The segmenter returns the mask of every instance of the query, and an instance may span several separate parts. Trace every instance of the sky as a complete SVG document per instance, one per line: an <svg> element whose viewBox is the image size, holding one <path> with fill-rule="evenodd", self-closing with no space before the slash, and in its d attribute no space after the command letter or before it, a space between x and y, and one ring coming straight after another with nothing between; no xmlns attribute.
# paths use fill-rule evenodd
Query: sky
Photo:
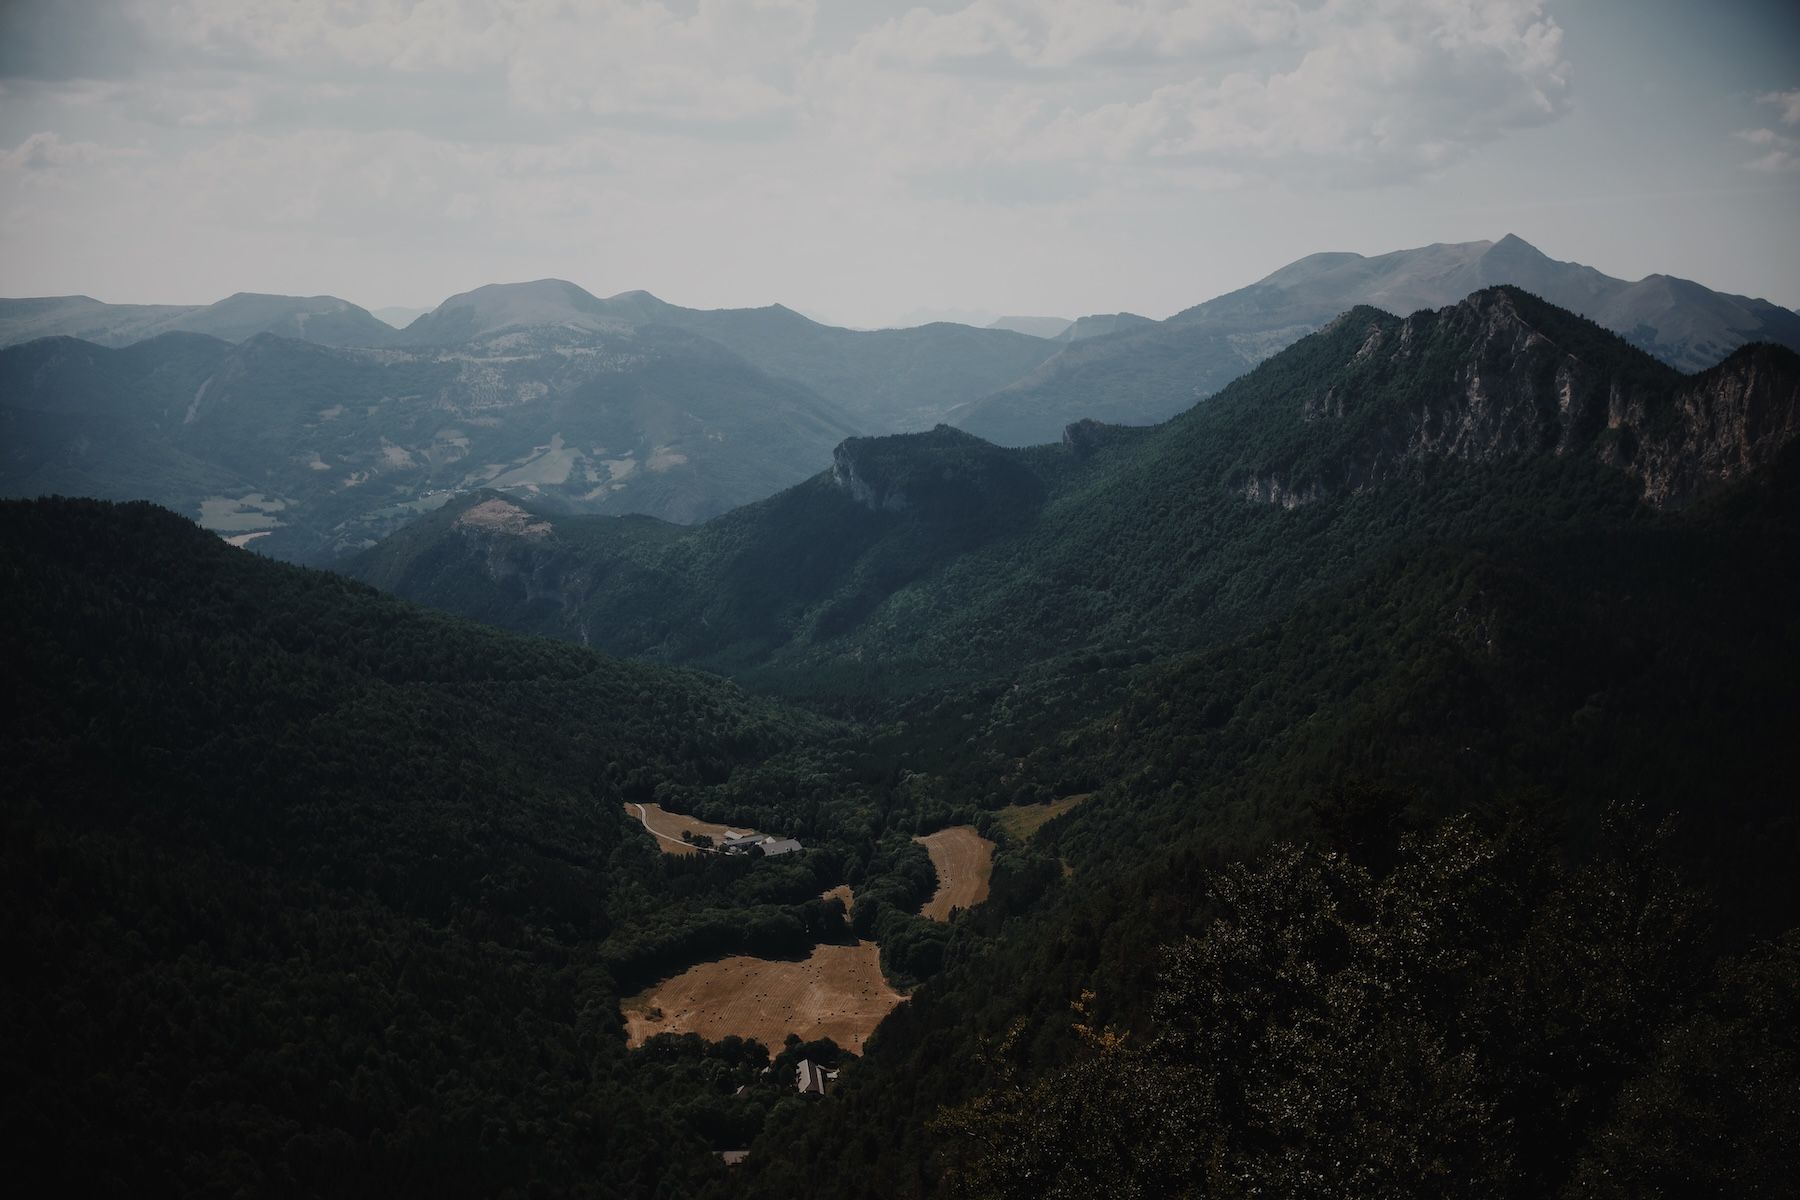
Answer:
<svg viewBox="0 0 1800 1200"><path fill-rule="evenodd" d="M1630 279L1661 271L1800 308L1800 4L1779 0L943 0L913 6L857 0L0 0L0 296L86 294L111 302L206 303L238 291L336 295L368 307L427 306L480 284L557 276L604 296L638 288L695 308L783 304L836 323L873 326L947 312L1066 316L1125 310L1160 317L1248 283L1305 254L1333 249L1369 253L1516 233L1550 255Z"/></svg>

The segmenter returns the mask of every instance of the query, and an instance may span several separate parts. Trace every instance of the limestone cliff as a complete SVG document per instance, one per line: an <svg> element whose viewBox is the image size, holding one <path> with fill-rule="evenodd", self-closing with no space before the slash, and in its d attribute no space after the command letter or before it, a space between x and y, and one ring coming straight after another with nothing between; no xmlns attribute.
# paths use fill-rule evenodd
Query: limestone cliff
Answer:
<svg viewBox="0 0 1800 1200"><path fill-rule="evenodd" d="M1684 377L1593 325L1509 287L1475 293L1459 305L1399 320L1368 309L1353 310L1328 328L1337 333L1350 321L1366 326L1352 357L1296 401L1302 429L1265 451L1263 465L1241 472L1231 486L1247 499L1287 507L1368 489L1423 458L1448 458L1485 463L1531 455L1591 455L1641 481L1646 503L1678 508L1766 463L1800 431L1800 356L1769 344L1743 347L1715 369Z"/></svg>

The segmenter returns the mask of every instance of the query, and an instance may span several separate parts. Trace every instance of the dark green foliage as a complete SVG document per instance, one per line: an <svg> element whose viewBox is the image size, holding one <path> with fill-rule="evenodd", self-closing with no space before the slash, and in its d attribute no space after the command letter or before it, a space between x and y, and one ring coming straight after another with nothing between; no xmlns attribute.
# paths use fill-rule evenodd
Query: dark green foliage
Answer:
<svg viewBox="0 0 1800 1200"><path fill-rule="evenodd" d="M659 1058L624 1054L617 1001L622 986L726 949L796 952L843 933L842 914L816 898L840 877L828 850L762 864L713 856L679 874L623 816L620 798L670 784L705 794L752 764L767 781L783 751L829 731L703 676L605 661L570 646L529 641L414 610L339 577L281 566L238 550L152 506L55 501L3 506L0 548L15 715L7 726L3 930L16 978L4 1001L5 1118L16 1139L15 1170L109 1193L521 1193L532 1179L583 1195L640 1195L715 1171L707 1143L742 1141L756 1119L721 1113L734 1088L754 1075L727 1064L672 1079Z"/></svg>
<svg viewBox="0 0 1800 1200"><path fill-rule="evenodd" d="M483 617L715 668L864 722L848 726L781 708L707 676L627 665L426 615L334 577L274 568L145 507L13 506L2 545L24 714L6 736L23 785L9 806L4 925L36 983L5 999L8 1028L51 1032L7 1042L9 1124L48 1155L85 1137L87 1170L146 1190L576 1192L683 1195L1595 1195L1777 1192L1791 1167L1795 885L1791 761L1800 642L1800 454L1759 443L1735 488L1656 511L1617 467L1682 424L1675 377L1576 319L1507 291L1434 318L1354 313L1158 431L1079 430L1065 447L1005 452L952 432L850 443L830 475L688 532L648 521L564 521L525 547L457 526L455 507L371 561ZM618 996L711 954L791 954L855 935L879 937L889 977L913 989L824 1101L792 1094L796 1060L840 1061L836 1046L789 1041L763 1076L764 1047L669 1037L623 1052ZM659 855L620 809L627 799L802 838L805 852L779 858ZM936 879L915 834L968 822L1000 841L988 903L941 924L917 916ZM1483 453L1369 454L1503 389ZM1005 836L997 808L1092 793L1023 842ZM1706 385L1792 377L1792 355L1754 348ZM1592 424L1592 399L1630 400L1636 449ZM750 1146L730 1177L706 1151ZM855 922L821 891L852 884Z"/></svg>
<svg viewBox="0 0 1800 1200"><path fill-rule="evenodd" d="M1659 1035L1696 1006L1696 942L1704 915L1653 853L1635 845L1637 824L1628 816L1608 835L1593 863L1569 872L1540 857L1541 847L1490 840L1458 825L1402 843L1393 870L1380 880L1338 855L1277 846L1255 868L1234 867L1216 877L1210 902L1218 915L1206 931L1171 948L1156 991L1151 1032L1141 1040L1083 1025L1086 1049L1075 1065L1023 1083L1001 1045L994 1087L940 1119L952 1143L952 1190L969 1196L1341 1196L1364 1195L1540 1196L1556 1194L1622 1081L1645 1066ZM1758 1195L1778 1180L1767 1162L1739 1181ZM1776 1011L1757 1012L1757 1037L1774 1035ZM1791 1110L1757 1122L1799 1132Z"/></svg>
<svg viewBox="0 0 1800 1200"><path fill-rule="evenodd" d="M1682 1179L1775 1181L1771 1152L1792 1125L1776 1073L1750 1072L1755 1101L1729 1094L1724 1075L1698 1075L1692 1095L1673 1091L1681 1038L1715 1038L1726 1056L1785 1055L1778 1009L1725 1032L1706 978L1799 922L1788 732L1799 718L1792 681L1800 640L1787 602L1800 580L1800 459L1790 452L1765 480L1687 517L1605 520L1411 551L1254 634L1185 660L1136 669L1122 707L1064 733L1035 755L994 757L956 780L972 797L1099 790L1037 835L1021 868L1057 855L1074 873L1034 890L1034 908L1001 922L1002 853L992 901L952 930L944 967L879 1034L829 1124L769 1126L784 1151L748 1168L752 1194L932 1195L964 1154L973 1194L1047 1187L1052 1165L1069 1190L1121 1195L1136 1163L1143 1194L1244 1192L1253 1180L1286 1180L1282 1194L1324 1194L1343 1181L1308 1157L1315 1146L1363 1166L1368 1186L1337 1194L1543 1194L1604 1187L1607 1171L1682 1195ZM1205 1060L1092 1056L1068 1009L1088 991L1089 1027L1117 1026L1138 1047L1172 1033L1171 1012L1200 1013L1179 1027L1226 1038L1224 1002L1266 1016L1274 988L1243 970L1271 962L1299 984L1335 963L1334 990L1290 1005L1274 1047L1213 1045ZM1212 965L1157 1014L1167 950L1194 936ZM1237 860L1257 926L1221 941L1218 870ZM1691 1104L1702 1118L1675 1151L1623 1165ZM1461 854L1458 845L1488 847L1429 911L1416 906ZM1477 824L1433 849L1441 815L1467 811ZM1369 897L1413 888L1413 909L1381 908ZM1261 857L1282 836L1319 847ZM964 1114L930 1133L925 1118L943 1108ZM1006 1076L979 1058L1006 1043ZM1365 1035L1345 1023L1358 1013L1380 1014ZM1376 955L1360 968L1343 956L1356 943ZM1022 1174L1021 1156L1043 1154L1038 1174ZM1604 822L1609 799L1635 801ZM1239 1034L1271 1038L1254 1017Z"/></svg>

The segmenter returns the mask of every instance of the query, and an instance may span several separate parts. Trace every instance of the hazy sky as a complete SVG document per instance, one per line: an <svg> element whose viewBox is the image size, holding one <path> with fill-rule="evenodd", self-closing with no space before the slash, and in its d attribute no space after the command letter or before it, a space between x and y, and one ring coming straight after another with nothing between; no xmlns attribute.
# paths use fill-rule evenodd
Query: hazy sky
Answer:
<svg viewBox="0 0 1800 1200"><path fill-rule="evenodd" d="M874 324L932 307L1071 316L1123 308L1162 317L1318 250L1378 251L1517 233L1548 253L1631 279L1657 270L1800 307L1800 3L1738 0L943 0L914 7L863 0L424 0L0 0L0 295L84 293L116 302L208 302L237 290L335 294L368 306L427 305L479 283L562 276L604 295L641 286L677 303L707 307L778 302L845 323Z"/></svg>

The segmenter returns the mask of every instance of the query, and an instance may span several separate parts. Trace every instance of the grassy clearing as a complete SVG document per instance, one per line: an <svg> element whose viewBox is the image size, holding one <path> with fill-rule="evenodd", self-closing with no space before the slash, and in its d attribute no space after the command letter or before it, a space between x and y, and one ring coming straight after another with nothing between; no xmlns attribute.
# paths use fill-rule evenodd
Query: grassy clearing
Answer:
<svg viewBox="0 0 1800 1200"><path fill-rule="evenodd" d="M623 1001L628 1045L636 1047L655 1034L693 1032L714 1042L734 1033L779 1051L789 1031L807 1040L828 1037L858 1054L878 1023L904 998L888 985L880 970L878 946L864 940L852 945L819 945L806 960L794 961L735 956L699 965Z"/></svg>
<svg viewBox="0 0 1800 1200"><path fill-rule="evenodd" d="M996 815L997 820L1009 836L1016 841L1025 841L1034 836L1044 825L1089 799L1091 792L1067 796L1047 804L1013 805L1000 810Z"/></svg>
<svg viewBox="0 0 1800 1200"><path fill-rule="evenodd" d="M987 898L993 861L994 844L978 834L972 826L956 826L914 840L925 847L938 874L939 884L936 892L921 911L929 920L947 921L953 908L972 908Z"/></svg>
<svg viewBox="0 0 1800 1200"><path fill-rule="evenodd" d="M707 836L718 842L730 835L757 832L746 828L733 829L664 810L654 803L642 804L627 802L623 806L630 819L646 827L655 838L658 848L666 853L679 854L692 854L697 852L695 847L682 839L683 831Z"/></svg>

